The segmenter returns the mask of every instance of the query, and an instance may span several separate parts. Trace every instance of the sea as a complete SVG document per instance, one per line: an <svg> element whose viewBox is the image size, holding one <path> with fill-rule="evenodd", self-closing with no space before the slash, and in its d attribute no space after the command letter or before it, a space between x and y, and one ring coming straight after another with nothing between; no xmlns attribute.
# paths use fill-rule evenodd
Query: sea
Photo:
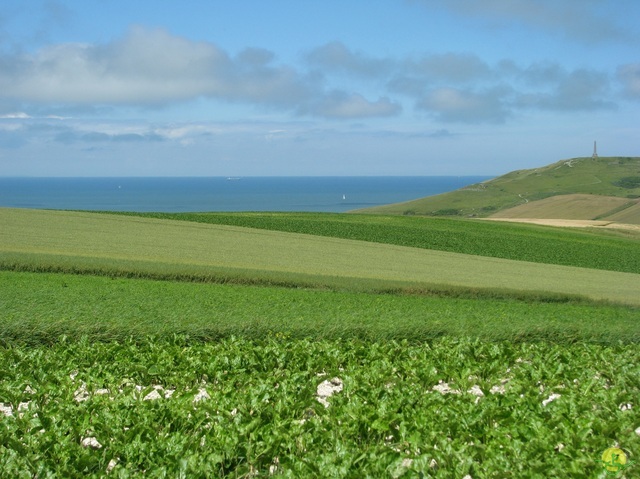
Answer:
<svg viewBox="0 0 640 479"><path fill-rule="evenodd" d="M136 177L70 178L0 177L0 207L76 210L146 212L229 212L252 211L297 212L340 212L406 201L451 191L492 178L487 176L353 176L349 177Z"/></svg>

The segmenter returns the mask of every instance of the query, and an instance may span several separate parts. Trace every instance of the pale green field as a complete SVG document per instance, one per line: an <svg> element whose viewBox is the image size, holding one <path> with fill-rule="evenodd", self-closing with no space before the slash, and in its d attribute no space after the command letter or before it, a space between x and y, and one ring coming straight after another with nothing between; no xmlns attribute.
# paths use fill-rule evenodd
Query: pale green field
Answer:
<svg viewBox="0 0 640 479"><path fill-rule="evenodd" d="M329 283L337 278L346 282L371 281L387 287L399 284L420 286L449 285L472 288L489 288L571 294L635 305L640 304L640 275L634 274L507 260L375 243L238 227L90 213L11 209L0 209L0 265L20 264L73 266L79 268L141 272L175 271L184 274L202 275L215 272L246 271L253 277L312 277L316 283Z"/></svg>
<svg viewBox="0 0 640 479"><path fill-rule="evenodd" d="M607 216L607 219L610 220L621 223L626 223L640 225L640 201L634 205L621 211L611 215Z"/></svg>
<svg viewBox="0 0 640 479"><path fill-rule="evenodd" d="M633 201L627 198L612 197L581 194L572 194L570 195L560 195L531 202L501 211L491 216L493 218L529 218L552 219L575 219L584 220L607 219L610 212L618 210L634 204L637 200Z"/></svg>

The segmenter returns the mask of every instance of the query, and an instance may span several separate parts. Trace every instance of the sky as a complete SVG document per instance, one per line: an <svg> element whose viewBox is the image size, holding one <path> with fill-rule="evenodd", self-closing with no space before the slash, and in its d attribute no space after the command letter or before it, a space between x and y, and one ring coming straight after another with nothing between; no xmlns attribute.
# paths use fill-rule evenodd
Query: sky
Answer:
<svg viewBox="0 0 640 479"><path fill-rule="evenodd" d="M0 5L0 176L366 176L499 175L518 169L533 168L564 159L591 155L596 140L599 156L640 156L640 1L634 0L161 0L1 0Z"/></svg>

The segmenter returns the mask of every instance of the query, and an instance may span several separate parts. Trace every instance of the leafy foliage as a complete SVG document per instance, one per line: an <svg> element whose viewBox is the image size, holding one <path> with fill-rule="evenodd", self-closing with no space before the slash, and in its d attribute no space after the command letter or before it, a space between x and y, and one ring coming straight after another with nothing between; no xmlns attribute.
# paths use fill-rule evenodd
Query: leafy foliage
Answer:
<svg viewBox="0 0 640 479"><path fill-rule="evenodd" d="M66 340L52 347L0 349L0 399L5 413L0 413L0 477L241 477L275 475L285 477L413 477L421 473L428 477L533 477L592 477L602 470L597 462L603 450L617 442L628 450L639 450L640 438L634 431L639 417L634 402L640 396L638 347L582 345L566 348L558 345L442 339L429 343L291 340L280 335L256 341L234 338L214 343L193 345L180 336L168 341L96 343ZM327 378L338 378L345 388L328 398L329 408L316 400L317 386Z"/></svg>

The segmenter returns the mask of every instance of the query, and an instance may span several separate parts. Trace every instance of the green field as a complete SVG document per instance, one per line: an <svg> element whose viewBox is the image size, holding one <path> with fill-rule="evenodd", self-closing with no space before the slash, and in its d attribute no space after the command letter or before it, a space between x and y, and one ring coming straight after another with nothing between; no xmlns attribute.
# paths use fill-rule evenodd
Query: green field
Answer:
<svg viewBox="0 0 640 479"><path fill-rule="evenodd" d="M360 213L422 215L469 216L486 217L506 209L531 202L558 195L583 194L634 199L640 197L640 182L635 181L640 177L640 157L600 157L598 158L575 158L561 161L539 168L514 171L491 180L446 193L401 203L359 210Z"/></svg>
<svg viewBox="0 0 640 479"><path fill-rule="evenodd" d="M413 342L427 341L447 335L470 336L492 340L545 340L568 343L584 340L606 344L640 342L640 330L637 323L639 308L578 302L521 301L511 298L459 298L417 295L220 284L195 283L43 273L0 272L0 284L3 300L0 304L0 344L51 344L62 336L85 336L98 340L125 340L132 337L141 342L146 336L163 337L184 334L200 341L217 340L235 335L256 339L278 332L292 338L340 339L346 337L375 340L407 340Z"/></svg>
<svg viewBox="0 0 640 479"><path fill-rule="evenodd" d="M563 265L635 273L640 273L640 252L638 248L639 232L629 231L553 228L521 224L492 224L448 218L386 216L382 215L351 215L319 213L128 213L128 215L245 227L357 240L434 250L539 263Z"/></svg>
<svg viewBox="0 0 640 479"><path fill-rule="evenodd" d="M435 218L316 214L120 214L0 209L0 477L442 477L601 477L605 471L599 461L605 448L619 444L635 462L640 445L640 413L635 401L640 395L640 240L634 235ZM323 406L317 389L331 379L339 387Z"/></svg>
<svg viewBox="0 0 640 479"><path fill-rule="evenodd" d="M19 269L98 272L103 274L144 275L151 277L183 277L224 279L322 286L358 288L427 290L447 288L521 291L530 294L579 296L636 305L640 304L640 274L519 261L393 245L311 235L188 222L103 214L0 209L3 228L0 238L2 253L0 264Z"/></svg>
<svg viewBox="0 0 640 479"><path fill-rule="evenodd" d="M257 341L234 338L199 345L180 337L167 341L93 343L66 338L49 347L1 348L0 417L0 476L10 478L54 477L75 478L120 477L171 478L252 477L432 477L441 478L529 477L602 478L601 453L616 442L631 454L640 448L637 407L640 356L637 346L561 345L442 339L417 345L394 341L377 342L348 339L337 341L295 340L274 336ZM331 380L342 388L325 399L328 408L318 401L318 387Z"/></svg>

